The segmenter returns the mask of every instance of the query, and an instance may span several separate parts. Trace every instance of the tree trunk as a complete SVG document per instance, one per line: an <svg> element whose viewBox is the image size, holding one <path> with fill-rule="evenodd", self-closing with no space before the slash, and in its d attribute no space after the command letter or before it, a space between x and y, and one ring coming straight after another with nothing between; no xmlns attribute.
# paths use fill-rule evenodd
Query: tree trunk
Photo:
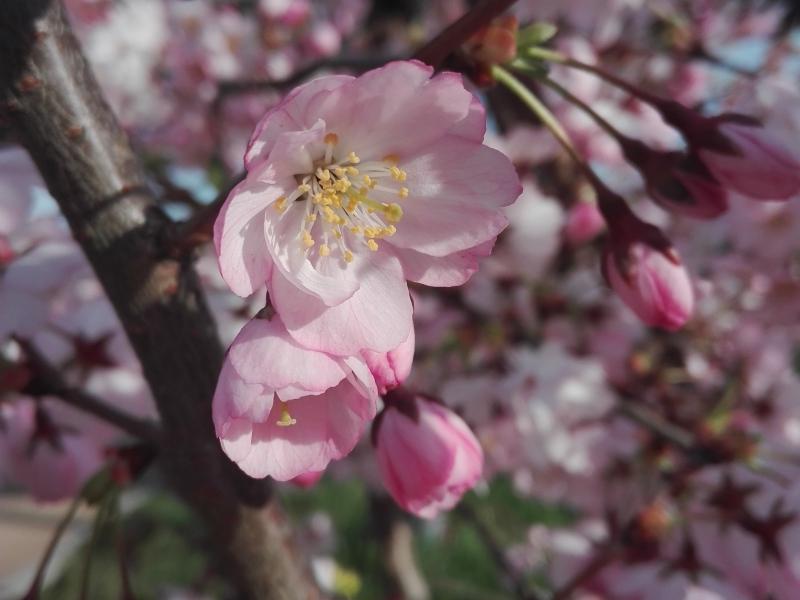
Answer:
<svg viewBox="0 0 800 600"><path fill-rule="evenodd" d="M160 455L167 477L204 521L235 584L245 598L296 600L318 597L305 575L304 561L294 559L288 545L288 530L266 482L247 479L223 454L212 427L211 400L223 356L215 325L201 292L198 279L189 262L166 257L162 246L172 227L147 188L143 174L127 138L104 99L73 34L59 0L7 0L0 9L0 112L33 158L117 312L142 365L160 413L165 439Z"/></svg>

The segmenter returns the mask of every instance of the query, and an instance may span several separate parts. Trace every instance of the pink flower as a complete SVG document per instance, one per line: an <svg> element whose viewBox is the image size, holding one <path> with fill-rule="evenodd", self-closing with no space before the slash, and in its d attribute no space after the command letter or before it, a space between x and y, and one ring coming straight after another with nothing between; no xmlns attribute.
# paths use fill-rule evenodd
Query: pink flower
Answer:
<svg viewBox="0 0 800 600"><path fill-rule="evenodd" d="M412 309L405 280L439 286L460 285L477 269L477 260L507 223L499 208L509 204L521 193L516 173L506 156L482 144L485 127L484 110L455 73L445 73L432 77L432 69L415 61L394 62L356 78L348 76L324 76L297 88L263 118L255 130L245 157L247 176L230 194L215 224L215 244L223 277L234 292L246 297L266 281L273 304L292 336L306 348L348 357L367 349L383 353L399 346L409 336Z"/></svg>
<svg viewBox="0 0 800 600"><path fill-rule="evenodd" d="M307 472L324 470L331 460L342 458L350 452L358 441L366 422L375 416L378 391L365 363L359 358L340 358L303 348L289 336L278 315L269 320L254 319L245 326L230 347L220 375L213 401L213 420L224 451L249 476L261 478L269 476L285 482Z"/></svg>
<svg viewBox="0 0 800 600"><path fill-rule="evenodd" d="M42 405L27 397L20 397L12 402L4 402L0 408L0 471L12 481L28 490L35 499L42 501L54 501L71 497L78 493L83 484L102 464L102 451L97 443L73 429L54 421Z"/></svg>
<svg viewBox="0 0 800 600"><path fill-rule="evenodd" d="M691 316L694 308L694 296L689 276L675 250L668 246L657 245L643 238L612 242L603 259L604 274L609 284L623 301L646 324L672 331L681 328Z"/></svg>
<svg viewBox="0 0 800 600"><path fill-rule="evenodd" d="M407 339L395 349L388 352L380 353L365 350L361 354L376 382L380 393L384 394L403 383L410 373L415 349L415 334L413 326Z"/></svg>
<svg viewBox="0 0 800 600"><path fill-rule="evenodd" d="M746 196L763 200L784 200L800 193L800 162L762 127L756 123L749 120L723 116L716 119L719 146L697 147L698 155L718 180L729 188Z"/></svg>
<svg viewBox="0 0 800 600"><path fill-rule="evenodd" d="M571 208L568 213L564 230L564 234L567 241L571 244L576 246L587 242L595 238L600 231L605 227L605 223L601 214L596 204L591 202L580 201Z"/></svg>
<svg viewBox="0 0 800 600"><path fill-rule="evenodd" d="M401 507L422 518L432 518L442 510L448 510L456 504L464 493L473 487L481 475L483 464L483 452L476 438L461 418L440 404L403 391L390 393L386 399L386 406L373 427L373 441L382 478L391 495Z"/></svg>

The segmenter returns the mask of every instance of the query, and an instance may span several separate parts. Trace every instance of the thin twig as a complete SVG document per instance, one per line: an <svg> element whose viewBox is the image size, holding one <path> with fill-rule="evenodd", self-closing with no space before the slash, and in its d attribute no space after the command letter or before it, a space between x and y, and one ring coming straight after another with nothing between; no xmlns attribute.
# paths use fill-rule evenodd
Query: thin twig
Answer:
<svg viewBox="0 0 800 600"><path fill-rule="evenodd" d="M161 432L159 426L153 422L139 418L119 410L91 394L85 391L70 386L58 371L30 341L15 336L15 341L21 346L33 369L36 382L43 391L78 409L114 425L132 436L155 445L159 445L161 440Z"/></svg>
<svg viewBox="0 0 800 600"><path fill-rule="evenodd" d="M78 493L72 500L64 516L59 523L49 542L44 554L41 559L31 585L23 600L35 600L39 598L40 590L43 583L47 567L58 543L74 517L76 512L82 501L82 494Z"/></svg>
<svg viewBox="0 0 800 600"><path fill-rule="evenodd" d="M613 551L609 548L601 548L589 562L559 589L553 595L551 600L569 600L574 592L576 591L595 576L613 560Z"/></svg>
<svg viewBox="0 0 800 600"><path fill-rule="evenodd" d="M693 434L671 423L657 414L642 406L629 401L622 401L617 404L616 409L618 413L641 425L687 453L696 453L699 448Z"/></svg>
<svg viewBox="0 0 800 600"><path fill-rule="evenodd" d="M472 525L489 553L493 561L502 574L510 589L520 600L539 600L539 596L528 588L524 580L516 570L509 562L503 549L499 542L495 539L494 535L472 507L466 502L461 502L456 509L457 514Z"/></svg>
<svg viewBox="0 0 800 600"><path fill-rule="evenodd" d="M517 0L482 0L478 4L417 51L414 55L415 58L435 68L439 67L449 55L463 44L475 33L509 8Z"/></svg>

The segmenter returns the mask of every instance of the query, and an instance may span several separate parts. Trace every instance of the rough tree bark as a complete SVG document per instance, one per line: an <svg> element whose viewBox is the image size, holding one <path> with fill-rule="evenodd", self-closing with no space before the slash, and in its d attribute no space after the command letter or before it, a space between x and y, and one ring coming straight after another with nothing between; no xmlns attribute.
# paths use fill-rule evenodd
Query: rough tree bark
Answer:
<svg viewBox="0 0 800 600"><path fill-rule="evenodd" d="M160 450L163 468L184 498L204 520L242 597L282 600L297 600L318 597L305 575L303 560L295 560L288 547L288 530L266 484L245 478L222 453L212 428L211 399L223 354L214 323L204 301L196 276L188 262L164 256L162 241L172 227L145 185L144 176L127 138L104 100L69 25L60 0L8 0L0 8L0 112L32 156L112 302L140 360L160 413L165 439Z"/></svg>

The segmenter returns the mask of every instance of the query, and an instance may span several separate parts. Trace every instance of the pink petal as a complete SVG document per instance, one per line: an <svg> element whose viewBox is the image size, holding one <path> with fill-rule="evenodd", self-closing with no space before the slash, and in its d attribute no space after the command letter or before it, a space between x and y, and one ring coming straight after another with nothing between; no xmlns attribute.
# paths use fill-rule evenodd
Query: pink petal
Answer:
<svg viewBox="0 0 800 600"><path fill-rule="evenodd" d="M243 379L232 364L229 355L223 364L218 380L212 403L212 415L218 434L226 429L230 419L246 418L251 421L263 421L272 409L274 398L273 389L267 388L259 383L248 382Z"/></svg>
<svg viewBox="0 0 800 600"><path fill-rule="evenodd" d="M444 256L473 247L494 238L508 224L499 209L512 203L522 191L515 169L506 156L496 150L453 136L448 136L419 155L401 165L408 175L406 184L411 195L400 203L405 214L397 226L397 233L389 239L392 245L411 249L434 256Z"/></svg>
<svg viewBox="0 0 800 600"><path fill-rule="evenodd" d="M271 270L271 264L264 237L264 210L281 196L287 195L294 186L294 181L290 179L275 180L273 168L267 167L258 173L251 174L231 191L214 225L214 242L219 261L221 275L233 292L242 297L247 297L264 284Z"/></svg>
<svg viewBox="0 0 800 600"><path fill-rule="evenodd" d="M266 422L254 427L251 452L239 463L240 468L250 476L259 478L270 476L280 481L286 481L309 471L323 471L330 462L346 455L355 447L371 414L371 400L361 395L346 381L322 395L307 397L291 401L288 407L295 424L286 428L277 425L280 415L280 408L277 404Z"/></svg>
<svg viewBox="0 0 800 600"><path fill-rule="evenodd" d="M317 265L312 264L298 236L299 232L304 230L305 212L301 206L288 207L287 213L283 215L268 215L265 226L265 235L268 249L277 270L289 281L302 291L314 296L328 306L335 306L350 298L359 287L359 281L353 274L353 270L339 260L316 257Z"/></svg>
<svg viewBox="0 0 800 600"><path fill-rule="evenodd" d="M321 94L327 95L328 91L336 88L354 79L351 75L332 75L318 78L296 88L284 98L282 102L270 110L262 119L257 126L251 137L245 157L245 164L249 170L254 163L265 159L271 151L279 134L288 131L303 129L312 125L317 117L313 116L313 122L308 122L307 105Z"/></svg>
<svg viewBox="0 0 800 600"><path fill-rule="evenodd" d="M279 390L287 386L294 385L311 392L320 393L336 385L345 378L346 373L336 360L321 352L306 349L298 344L288 333L282 323L280 317L276 315L270 321L263 319L254 319L248 322L231 345L227 359L242 379L247 382L260 384L272 390Z"/></svg>
<svg viewBox="0 0 800 600"><path fill-rule="evenodd" d="M405 277L411 281L425 285L437 287L447 287L463 285L478 269L480 259L484 258L490 255L495 242L493 238L470 249L441 257L435 257L408 249L394 248L393 251L402 264Z"/></svg>
<svg viewBox="0 0 800 600"><path fill-rule="evenodd" d="M396 61L366 73L349 83L335 90L315 108L328 125L328 130L340 135L340 145L345 152L355 150L362 158L379 159L390 153L403 157L429 145L446 134L469 115L473 100L472 94L465 89L459 76L451 74L431 78L432 68L415 61ZM468 130L466 124L461 132ZM472 126L476 122L473 115Z"/></svg>
<svg viewBox="0 0 800 600"><path fill-rule="evenodd" d="M293 338L305 347L340 356L353 356L362 350L387 351L393 349L406 339L412 325L412 308L405 279L400 264L397 259L380 252L350 264L348 269L358 269L356 276L360 282L360 288L348 299L337 306L329 307L317 298L301 291L278 272L274 270L269 290L272 302Z"/></svg>

